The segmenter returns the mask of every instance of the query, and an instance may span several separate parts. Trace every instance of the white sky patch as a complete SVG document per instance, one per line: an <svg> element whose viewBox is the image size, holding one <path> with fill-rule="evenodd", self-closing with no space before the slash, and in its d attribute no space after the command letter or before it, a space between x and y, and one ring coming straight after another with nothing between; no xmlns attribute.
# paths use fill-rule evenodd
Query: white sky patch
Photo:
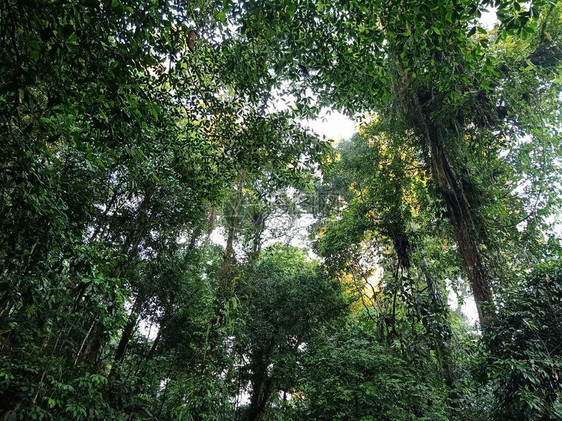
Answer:
<svg viewBox="0 0 562 421"><path fill-rule="evenodd" d="M476 305L472 294L468 294L463 297L463 302L460 308L463 314L467 317L468 321L471 326L475 326L478 322L478 313ZM459 298L456 292L452 289L450 285L447 285L448 305L453 311L458 309L459 305Z"/></svg>
<svg viewBox="0 0 562 421"><path fill-rule="evenodd" d="M303 125L311 129L319 135L331 140L339 141L349 139L357 130L357 125L353 120L337 111L333 111L328 109L323 109L319 116L313 120L306 120L302 121Z"/></svg>
<svg viewBox="0 0 562 421"><path fill-rule="evenodd" d="M486 29L489 30L493 29L493 28L498 21L497 17L496 10L495 8L490 8L483 12L479 20L481 25Z"/></svg>
<svg viewBox="0 0 562 421"><path fill-rule="evenodd" d="M337 111L324 107L315 119L303 119L299 121L302 125L311 129L317 134L322 137L336 141L348 139L357 131L357 123L345 115ZM281 87L273 91L273 98L267 111L271 113L295 109L296 104L296 99L294 95L288 93L288 82L283 82ZM310 89L306 89L306 96L314 97L313 93Z"/></svg>
<svg viewBox="0 0 562 421"><path fill-rule="evenodd" d="M224 248L226 247L226 234L223 228L219 227L220 228L216 228L211 232L210 237L210 239L213 244L218 245Z"/></svg>
<svg viewBox="0 0 562 421"><path fill-rule="evenodd" d="M138 323L138 332L144 336L151 341L155 340L158 335L160 328L159 324L155 322L152 322L142 319Z"/></svg>

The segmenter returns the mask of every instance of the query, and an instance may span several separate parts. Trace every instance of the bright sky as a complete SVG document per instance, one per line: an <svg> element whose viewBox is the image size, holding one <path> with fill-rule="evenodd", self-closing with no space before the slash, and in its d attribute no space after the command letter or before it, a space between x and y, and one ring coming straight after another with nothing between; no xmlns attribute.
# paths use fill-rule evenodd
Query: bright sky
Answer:
<svg viewBox="0 0 562 421"><path fill-rule="evenodd" d="M336 111L323 110L317 119L304 121L303 124L313 130L321 136L337 141L349 139L356 130L356 126L355 122L346 116Z"/></svg>

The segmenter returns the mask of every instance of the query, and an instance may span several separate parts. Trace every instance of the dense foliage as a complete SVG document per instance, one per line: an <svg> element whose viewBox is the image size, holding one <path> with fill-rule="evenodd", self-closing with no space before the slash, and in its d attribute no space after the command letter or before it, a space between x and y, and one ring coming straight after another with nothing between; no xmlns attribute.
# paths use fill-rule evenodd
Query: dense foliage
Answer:
<svg viewBox="0 0 562 421"><path fill-rule="evenodd" d="M562 3L546 1L397 0L385 1L266 0L233 2L228 0L6 0L0 3L0 416L4 420L551 420L562 419L562 255L559 218L562 201L561 113ZM325 106L358 118L357 134L339 143L321 139L301 122L316 115ZM487 7L497 15L496 24L486 26L480 18Z"/></svg>

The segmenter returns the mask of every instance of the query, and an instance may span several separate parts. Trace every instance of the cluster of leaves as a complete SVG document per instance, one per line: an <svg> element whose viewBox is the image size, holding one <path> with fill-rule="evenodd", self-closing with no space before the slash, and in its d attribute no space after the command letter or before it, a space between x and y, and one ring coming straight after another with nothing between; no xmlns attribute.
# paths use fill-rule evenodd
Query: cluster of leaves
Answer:
<svg viewBox="0 0 562 421"><path fill-rule="evenodd" d="M395 351L380 343L370 326L358 326L352 324L333 335L323 335L311 344L311 351L305 362L307 377L302 380L306 404L303 410L302 418L322 420L373 420L377 419L400 420L427 419L436 420L449 419L446 401L446 389L432 375L431 371L424 372L405 356L401 358Z"/></svg>
<svg viewBox="0 0 562 421"><path fill-rule="evenodd" d="M502 303L495 321L484 334L483 343L488 352L485 356L483 367L494 387L496 399L495 404L495 414L497 419L511 418L515 420L538 419L560 419L562 415L562 403L560 399L562 391L562 381L559 375L562 365L562 354L560 336L562 329L562 293L560 257L556 257L542 264L531 274L523 277L522 281L510 286L502 296Z"/></svg>

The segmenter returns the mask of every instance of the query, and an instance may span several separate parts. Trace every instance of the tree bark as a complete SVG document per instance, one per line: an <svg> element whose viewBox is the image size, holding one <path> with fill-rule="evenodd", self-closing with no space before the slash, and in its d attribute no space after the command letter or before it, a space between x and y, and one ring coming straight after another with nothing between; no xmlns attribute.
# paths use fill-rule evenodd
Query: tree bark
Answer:
<svg viewBox="0 0 562 421"><path fill-rule="evenodd" d="M268 366L271 359L271 354L275 345L275 337L271 336L268 344L264 349L258 350L250 358L254 360L253 367L253 374L251 379L252 389L248 418L249 421L258 421L262 418L272 391L273 385L273 374L268 372Z"/></svg>
<svg viewBox="0 0 562 421"><path fill-rule="evenodd" d="M263 367L264 370L260 370L260 372L256 374L253 383L253 389L250 404L248 419L250 421L259 421L263 415L270 396L273 382L273 379L267 375L267 367Z"/></svg>
<svg viewBox="0 0 562 421"><path fill-rule="evenodd" d="M466 270L476 305L481 326L486 327L493 304L493 297L489 279L483 264L477 245L474 232L470 218L469 204L464 196L460 187L455 179L454 174L448 162L443 148L438 140L432 136L429 140L430 144L433 176L439 191L447 206L450 221L453 227L454 235L458 246L458 250Z"/></svg>
<svg viewBox="0 0 562 421"><path fill-rule="evenodd" d="M141 297L137 297L134 304L126 325L123 330L114 358L114 361L119 363L123 362L130 339L133 333L138 320L140 308L141 308L143 300Z"/></svg>

